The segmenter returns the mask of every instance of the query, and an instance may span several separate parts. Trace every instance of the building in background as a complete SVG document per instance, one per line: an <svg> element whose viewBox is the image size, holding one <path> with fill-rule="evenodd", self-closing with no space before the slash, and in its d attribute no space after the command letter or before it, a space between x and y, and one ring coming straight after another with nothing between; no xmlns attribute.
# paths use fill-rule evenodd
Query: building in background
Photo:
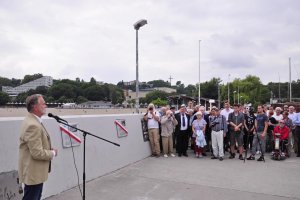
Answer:
<svg viewBox="0 0 300 200"><path fill-rule="evenodd" d="M46 76L42 77L33 81L26 83L16 87L4 86L2 86L2 91L6 93L11 97L15 97L19 95L18 94L26 92L32 89L35 90L37 87L42 86L49 87L53 85L53 78L50 76Z"/></svg>

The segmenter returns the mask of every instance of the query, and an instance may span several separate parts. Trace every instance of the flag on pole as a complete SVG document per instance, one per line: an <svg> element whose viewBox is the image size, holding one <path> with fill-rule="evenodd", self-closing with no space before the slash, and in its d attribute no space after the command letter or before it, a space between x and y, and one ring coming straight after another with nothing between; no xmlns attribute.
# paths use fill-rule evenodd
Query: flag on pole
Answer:
<svg viewBox="0 0 300 200"><path fill-rule="evenodd" d="M68 135L79 143L81 143L81 139L71 131L70 130L69 131L67 127L60 125L60 130L64 133Z"/></svg>

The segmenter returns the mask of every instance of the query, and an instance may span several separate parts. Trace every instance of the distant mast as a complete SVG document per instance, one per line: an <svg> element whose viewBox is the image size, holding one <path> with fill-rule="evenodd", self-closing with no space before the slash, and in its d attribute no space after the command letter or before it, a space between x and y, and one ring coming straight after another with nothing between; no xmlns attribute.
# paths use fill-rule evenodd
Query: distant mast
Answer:
<svg viewBox="0 0 300 200"><path fill-rule="evenodd" d="M291 82L291 58L289 58L289 102L292 102L292 88L291 85L292 87Z"/></svg>

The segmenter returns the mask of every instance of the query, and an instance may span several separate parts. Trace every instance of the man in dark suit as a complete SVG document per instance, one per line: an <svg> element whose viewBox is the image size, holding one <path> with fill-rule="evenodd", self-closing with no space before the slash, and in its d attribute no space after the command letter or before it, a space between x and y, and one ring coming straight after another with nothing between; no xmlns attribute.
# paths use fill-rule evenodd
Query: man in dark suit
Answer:
<svg viewBox="0 0 300 200"><path fill-rule="evenodd" d="M175 117L178 122L177 126L176 126L175 130L177 137L177 142L176 149L177 147L178 156L181 157L182 155L188 157L187 153L189 138L190 125L189 127L190 121L190 116L186 114L186 107L184 104L180 106L179 114L178 112L175 116Z"/></svg>
<svg viewBox="0 0 300 200"><path fill-rule="evenodd" d="M47 180L51 167L51 161L57 154L57 150L51 148L51 144L50 137L43 125L41 117L46 113L46 104L42 96L43 95L35 94L30 96L26 100L26 106L29 113L25 118L22 124L20 137L19 154L19 177L20 183L25 183L24 191L24 195L23 200L40 200L42 195L43 183Z"/></svg>

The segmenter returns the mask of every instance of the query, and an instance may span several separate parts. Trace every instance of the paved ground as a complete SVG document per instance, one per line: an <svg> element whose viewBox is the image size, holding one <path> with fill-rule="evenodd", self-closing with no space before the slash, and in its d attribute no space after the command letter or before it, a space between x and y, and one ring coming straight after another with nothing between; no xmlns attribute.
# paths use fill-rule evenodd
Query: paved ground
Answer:
<svg viewBox="0 0 300 200"><path fill-rule="evenodd" d="M300 200L300 158L293 157L283 161L272 161L267 154L266 162L248 161L244 162L237 159L232 160L226 159L224 161L212 160L208 157L197 159L190 152L189 157L161 158L154 158L150 157L107 175L86 183L86 199L90 200L192 200L197 199L210 200L253 200ZM46 199L48 200L78 200L82 198L77 187L57 195Z"/></svg>

